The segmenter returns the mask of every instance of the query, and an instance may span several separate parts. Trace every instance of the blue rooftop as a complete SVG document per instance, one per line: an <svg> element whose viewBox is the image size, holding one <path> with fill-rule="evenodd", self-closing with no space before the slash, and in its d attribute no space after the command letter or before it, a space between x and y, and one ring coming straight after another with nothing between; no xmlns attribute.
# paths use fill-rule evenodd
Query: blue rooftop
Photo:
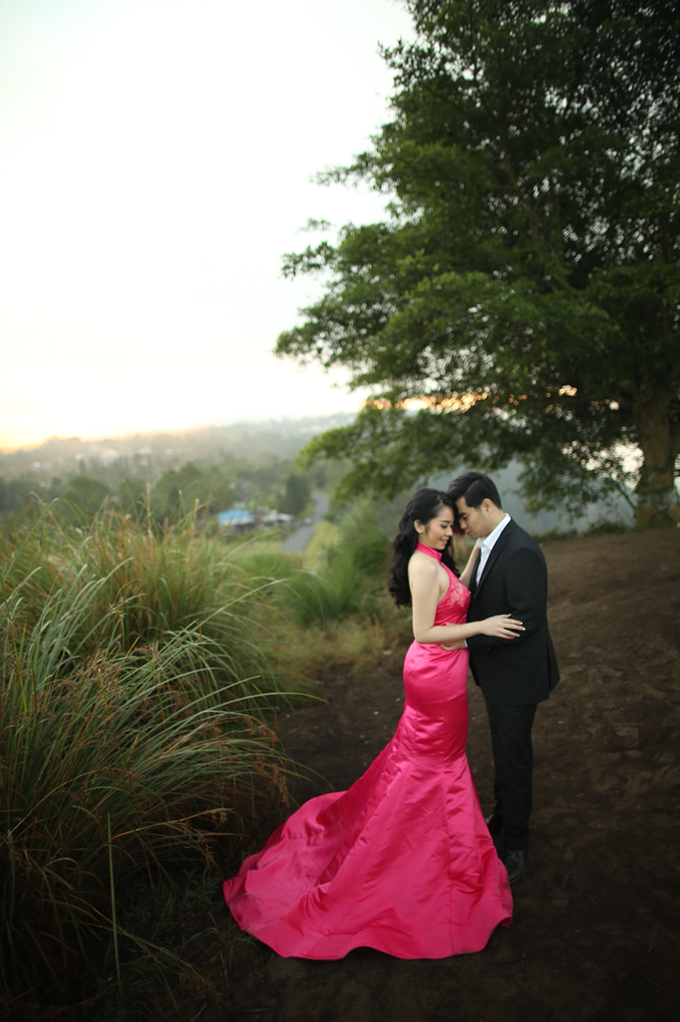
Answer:
<svg viewBox="0 0 680 1022"><path fill-rule="evenodd" d="M240 525L250 525L254 524L254 518L252 512L246 509L233 509L218 513L217 518L220 525L226 527Z"/></svg>

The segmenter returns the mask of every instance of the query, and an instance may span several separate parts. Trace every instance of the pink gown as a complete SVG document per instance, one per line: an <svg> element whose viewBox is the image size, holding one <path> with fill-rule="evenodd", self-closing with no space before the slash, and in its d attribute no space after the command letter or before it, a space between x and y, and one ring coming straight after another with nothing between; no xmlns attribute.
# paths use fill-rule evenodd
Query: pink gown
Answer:
<svg viewBox="0 0 680 1022"><path fill-rule="evenodd" d="M245 860L237 876L223 884L225 899L238 925L285 957L338 960L356 947L367 946L403 959L440 958L482 950L496 926L510 924L512 899L507 877L485 825L465 751L468 723L467 680L468 650L445 651L440 645L411 643L404 662L405 707L394 736L361 778L346 791L317 796L303 805L271 835L263 850ZM448 568L450 588L436 609L435 624L464 623L470 594ZM418 549L439 559L440 554L418 543Z"/></svg>

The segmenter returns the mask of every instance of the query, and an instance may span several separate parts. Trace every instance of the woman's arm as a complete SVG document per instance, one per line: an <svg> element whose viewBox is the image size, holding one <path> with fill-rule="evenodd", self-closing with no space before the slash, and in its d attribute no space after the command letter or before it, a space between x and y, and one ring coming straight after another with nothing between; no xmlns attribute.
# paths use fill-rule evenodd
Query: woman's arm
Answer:
<svg viewBox="0 0 680 1022"><path fill-rule="evenodd" d="M471 583L474 572L477 570L478 559L480 554L480 548L475 544L471 552L465 568L460 578L461 583L469 589L471 588Z"/></svg>
<svg viewBox="0 0 680 1022"><path fill-rule="evenodd" d="M412 598L414 639L420 643L456 644L465 639L480 634L509 639L513 638L523 630L522 622L511 618L509 614L499 615L480 621L462 624L434 625L436 610L440 597L439 566L431 559L412 559L409 568L409 578Z"/></svg>

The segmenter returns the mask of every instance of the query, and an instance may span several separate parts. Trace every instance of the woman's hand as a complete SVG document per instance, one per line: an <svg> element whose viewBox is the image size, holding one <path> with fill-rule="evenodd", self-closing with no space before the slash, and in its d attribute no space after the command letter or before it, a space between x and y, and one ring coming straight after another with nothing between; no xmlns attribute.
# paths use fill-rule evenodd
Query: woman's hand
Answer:
<svg viewBox="0 0 680 1022"><path fill-rule="evenodd" d="M503 614L487 618L479 623L481 634L503 639L510 639L517 638L519 633L525 630L521 621L511 618L510 614Z"/></svg>

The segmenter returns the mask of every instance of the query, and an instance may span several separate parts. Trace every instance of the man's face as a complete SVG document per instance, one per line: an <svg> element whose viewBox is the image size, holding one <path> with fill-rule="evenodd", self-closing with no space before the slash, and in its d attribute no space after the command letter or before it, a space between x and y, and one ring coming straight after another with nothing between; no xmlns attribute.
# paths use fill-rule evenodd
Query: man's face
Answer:
<svg viewBox="0 0 680 1022"><path fill-rule="evenodd" d="M460 525L465 533L473 539L483 538L489 535L494 527L492 520L494 505L490 500L484 500L479 508L469 507L466 502L464 496L456 501L457 512Z"/></svg>

